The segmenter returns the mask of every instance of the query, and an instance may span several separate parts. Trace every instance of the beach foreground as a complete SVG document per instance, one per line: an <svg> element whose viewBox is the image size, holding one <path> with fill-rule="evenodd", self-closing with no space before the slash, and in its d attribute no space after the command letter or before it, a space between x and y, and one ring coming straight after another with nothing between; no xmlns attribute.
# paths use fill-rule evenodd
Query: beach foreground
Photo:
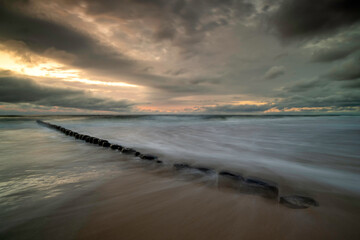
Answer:
<svg viewBox="0 0 360 240"><path fill-rule="evenodd" d="M65 239L358 239L360 231L354 226L359 225L359 214L346 209L341 209L334 207L339 204L334 201L318 208L298 209L290 209L283 206L274 201L253 195L240 194L233 191L224 191L188 181L171 179L166 176L159 176L136 169L124 171L119 177L78 198L67 203L48 216L15 228L5 236L5 239Z"/></svg>
<svg viewBox="0 0 360 240"><path fill-rule="evenodd" d="M359 215L351 215L342 213L339 209L333 209L329 206L299 210L289 209L279 205L275 202L251 195L246 195L220 191L202 186L181 182L176 186L169 188L169 180L152 176L142 173L142 175L129 175L121 177L103 186L96 191L100 205L94 209L87 223L79 230L79 239L137 239L355 239L359 237L359 231L353 228L355 222L359 223ZM157 189L150 192L146 189Z"/></svg>

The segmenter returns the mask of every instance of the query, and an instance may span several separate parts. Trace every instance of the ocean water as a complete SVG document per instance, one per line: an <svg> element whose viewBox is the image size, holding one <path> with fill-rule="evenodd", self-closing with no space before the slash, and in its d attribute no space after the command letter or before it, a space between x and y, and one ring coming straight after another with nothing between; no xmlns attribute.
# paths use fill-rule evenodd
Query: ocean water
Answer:
<svg viewBox="0 0 360 240"><path fill-rule="evenodd" d="M86 143L37 124L34 120L39 119L82 133L106 139L110 142L137 149L141 152L157 155L165 163L161 166L170 169L173 163L185 163L212 168L218 171L223 170L238 172L245 176L252 176L278 183L280 194L306 194L316 198L325 193L346 198L360 199L360 117L354 116L44 116L38 117L0 117L0 233L38 217L46 215L66 202L88 191L117 176L128 167L126 161L136 161L134 157L125 156L119 152Z"/></svg>

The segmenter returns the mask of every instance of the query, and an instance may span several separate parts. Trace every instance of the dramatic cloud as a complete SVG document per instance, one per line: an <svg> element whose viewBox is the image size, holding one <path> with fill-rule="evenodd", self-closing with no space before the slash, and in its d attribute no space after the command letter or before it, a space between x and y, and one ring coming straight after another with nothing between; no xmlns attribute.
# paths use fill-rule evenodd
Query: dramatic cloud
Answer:
<svg viewBox="0 0 360 240"><path fill-rule="evenodd" d="M306 38L325 33L332 33L339 28L352 25L360 20L359 10L360 8L360 2L348 0L319 0L315 1L311 0L287 0L281 2L279 9L273 16L272 20L281 37L285 39Z"/></svg>
<svg viewBox="0 0 360 240"><path fill-rule="evenodd" d="M345 46L339 45L341 46L330 48L323 48L315 51L312 56L312 60L315 62L329 62L345 58L346 57L354 52L358 49L360 48L360 44L359 46L355 45L351 46Z"/></svg>
<svg viewBox="0 0 360 240"><path fill-rule="evenodd" d="M360 99L359 94L354 93L350 94L348 93L345 94L329 96L319 95L321 96L309 95L298 95L291 97L287 98L285 102L282 102L276 105L277 108L281 110L285 109L294 108L298 108L321 107L327 107L331 110L335 111L343 109L350 109L355 107L356 110L359 110Z"/></svg>
<svg viewBox="0 0 360 240"><path fill-rule="evenodd" d="M54 106L66 108L120 112L185 113L256 113L286 111L358 111L360 47L360 26L359 3L347 0L255 0L156 0L152 1L138 0L81 0L77 1L61 0L48 1L42 0L0 0L0 68L13 71L1 77L0 101L10 104L8 108L28 108L45 110Z"/></svg>
<svg viewBox="0 0 360 240"><path fill-rule="evenodd" d="M111 111L120 112L129 111L132 105L126 101L114 101L92 97L87 95L86 92L67 89L59 89L40 85L29 79L19 78L8 76L0 76L0 102L7 103L31 103L37 105L52 106L74 108L93 110Z"/></svg>
<svg viewBox="0 0 360 240"><path fill-rule="evenodd" d="M285 87L284 90L288 92L293 93L306 92L306 91L314 89L314 88L326 86L328 83L326 80L317 78L312 80L303 82L299 82L289 87Z"/></svg>
<svg viewBox="0 0 360 240"><path fill-rule="evenodd" d="M169 0L143 1L139 0L134 1L128 0L113 1L111 0L100 1L94 0L82 0L71 3L77 5L86 6L86 10L88 14L98 17L111 16L118 19L123 19L135 21L144 20L153 28L152 36L159 40L169 40L178 45L186 48L202 40L204 34L213 29L224 25L228 25L232 16L235 15L241 19L251 15L255 9L250 2L242 0L229 0L225 1L219 0L214 0L210 1L204 0L193 1L177 0L175 1Z"/></svg>
<svg viewBox="0 0 360 240"><path fill-rule="evenodd" d="M359 55L347 60L341 64L333 68L327 75L329 77L336 80L352 80L360 78L360 55Z"/></svg>
<svg viewBox="0 0 360 240"><path fill-rule="evenodd" d="M274 66L272 67L265 73L264 77L267 79L271 79L276 78L284 74L285 72L285 67L283 66Z"/></svg>
<svg viewBox="0 0 360 240"><path fill-rule="evenodd" d="M360 31L349 30L351 31L345 31L339 33L334 36L319 42L315 44L313 53L311 57L313 62L330 62L343 59L357 52L360 48Z"/></svg>
<svg viewBox="0 0 360 240"><path fill-rule="evenodd" d="M71 57L67 59L68 63L78 67L102 69L103 70L117 68L130 68L134 63L129 59L107 47L102 45L90 36L62 24L36 17L20 12L16 4L12 5L10 1L0 1L0 40L14 40L23 42L28 47L35 52L44 55L49 54L55 57L61 58L61 56L55 56L65 52ZM13 1L16 3L20 1Z"/></svg>
<svg viewBox="0 0 360 240"><path fill-rule="evenodd" d="M339 81L331 81L326 78L322 77L297 83L283 89L278 96L280 100L276 102L276 108L280 109L280 110L292 108L311 108L316 107L327 108L328 111L333 111L352 110L359 111L360 107L360 92L358 88L350 88Z"/></svg>

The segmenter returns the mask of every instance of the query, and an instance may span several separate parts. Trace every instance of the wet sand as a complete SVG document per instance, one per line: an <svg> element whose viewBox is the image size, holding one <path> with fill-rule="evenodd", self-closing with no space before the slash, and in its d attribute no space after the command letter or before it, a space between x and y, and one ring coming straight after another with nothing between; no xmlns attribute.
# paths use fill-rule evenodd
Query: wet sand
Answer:
<svg viewBox="0 0 360 240"><path fill-rule="evenodd" d="M360 239L359 211L351 206L347 209L336 207L346 203L339 199L333 198L327 201L328 196L319 199L321 206L304 209L288 209L273 199L266 199L256 195L243 194L230 190L219 189L191 181L185 181L173 176L149 173L143 169L127 169L118 177L90 192L68 202L48 216L31 221L8 232L2 239L81 239L85 240L98 239L158 239L224 239Z"/></svg>
<svg viewBox="0 0 360 240"><path fill-rule="evenodd" d="M335 198L329 204L322 198L323 205L317 208L299 209L290 209L278 204L275 200L265 199L258 196L242 194L210 188L200 184L163 177L156 176L145 172L128 172L116 179L100 187L93 193L96 199L96 205L88 216L86 222L79 229L75 239L199 239L360 239L359 216L356 211L335 208L330 204L338 204Z"/></svg>

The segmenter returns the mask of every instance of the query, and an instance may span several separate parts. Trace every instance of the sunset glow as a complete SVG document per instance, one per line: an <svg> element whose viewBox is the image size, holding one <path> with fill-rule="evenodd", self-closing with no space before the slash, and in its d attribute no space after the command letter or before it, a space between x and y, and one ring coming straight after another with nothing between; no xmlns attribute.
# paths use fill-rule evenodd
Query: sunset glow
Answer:
<svg viewBox="0 0 360 240"><path fill-rule="evenodd" d="M129 84L121 82L108 82L92 80L76 78L66 78L68 79L64 79L64 81L73 82L79 82L87 84L100 85L110 86L125 87L138 87L137 85Z"/></svg>

